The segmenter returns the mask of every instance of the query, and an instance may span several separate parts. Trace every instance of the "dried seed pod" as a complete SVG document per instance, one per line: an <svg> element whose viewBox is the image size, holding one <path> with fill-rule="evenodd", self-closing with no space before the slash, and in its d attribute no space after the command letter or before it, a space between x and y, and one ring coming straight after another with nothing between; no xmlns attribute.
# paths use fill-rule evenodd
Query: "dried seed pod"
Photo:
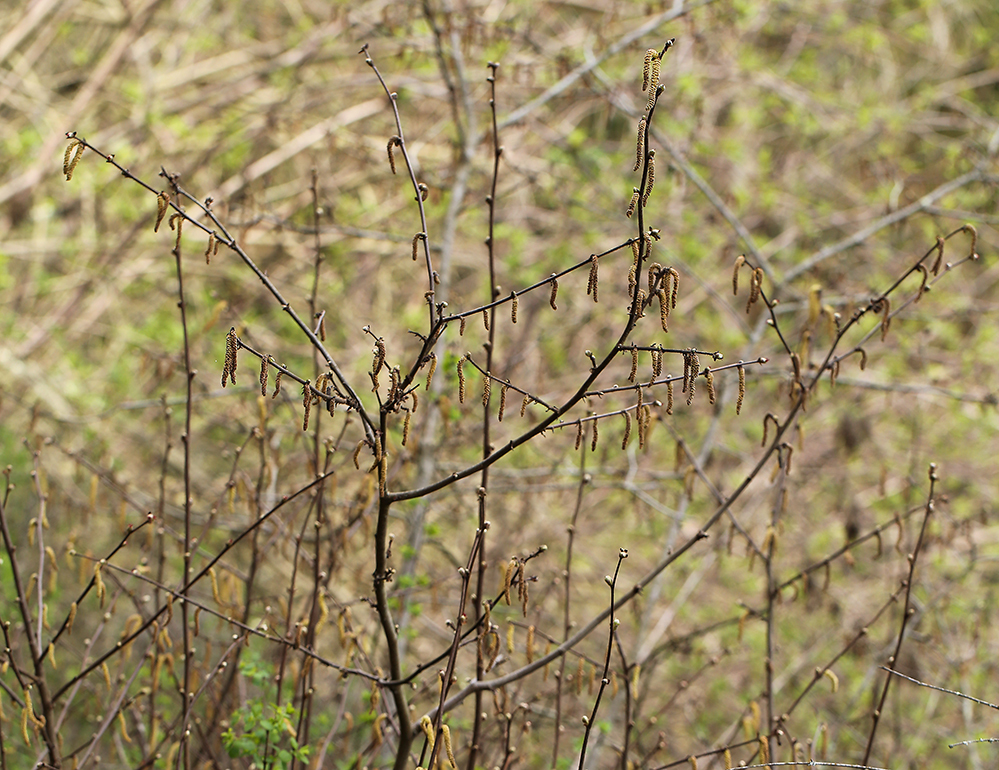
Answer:
<svg viewBox="0 0 999 770"><path fill-rule="evenodd" d="M647 206L648 200L654 187L655 179L655 164L656 150L653 149L648 151L648 176L644 194L642 196L642 206Z"/></svg>
<svg viewBox="0 0 999 770"><path fill-rule="evenodd" d="M740 364L738 367L738 393L736 409L737 415L741 414L741 409L744 401L746 380L745 375L745 367Z"/></svg>
<svg viewBox="0 0 999 770"><path fill-rule="evenodd" d="M401 146L402 142L400 136L392 136L389 140L387 146L387 152L391 170L393 175L396 174L396 168L393 150L394 146Z"/></svg>
<svg viewBox="0 0 999 770"><path fill-rule="evenodd" d="M162 190L157 197L157 216L154 228L154 232L158 232L159 227L168 209L170 198L169 194Z"/></svg>
<svg viewBox="0 0 999 770"><path fill-rule="evenodd" d="M737 297L738 291L738 282L739 272L743 264L747 263L745 255L739 255L735 260L732 278L732 285L733 295Z"/></svg>
<svg viewBox="0 0 999 770"><path fill-rule="evenodd" d="M596 254L592 254L591 257L591 265L588 279L587 294L592 295L594 303L598 302L598 258Z"/></svg>
<svg viewBox="0 0 999 770"><path fill-rule="evenodd" d="M640 190L637 188L633 188L633 194L628 207L626 211L626 217L630 218L633 216L640 197Z"/></svg>
<svg viewBox="0 0 999 770"><path fill-rule="evenodd" d="M551 284L552 284L549 302L550 305L553 310L557 310L557 306L556 301L558 289L558 281L555 273L551 274Z"/></svg>
<svg viewBox="0 0 999 770"><path fill-rule="evenodd" d="M517 323L518 313L518 297L516 292L511 292L511 321L514 325Z"/></svg>
<svg viewBox="0 0 999 770"><path fill-rule="evenodd" d="M638 171L641 165L642 160L644 156L645 142L645 135L647 123L646 119L643 115L638 125L636 148L636 159L633 171Z"/></svg>
<svg viewBox="0 0 999 770"><path fill-rule="evenodd" d="M465 396L465 386L466 388L465 376L463 370L463 366L465 359L464 357L458 359L457 364L457 374L459 382L459 402L464 404Z"/></svg>

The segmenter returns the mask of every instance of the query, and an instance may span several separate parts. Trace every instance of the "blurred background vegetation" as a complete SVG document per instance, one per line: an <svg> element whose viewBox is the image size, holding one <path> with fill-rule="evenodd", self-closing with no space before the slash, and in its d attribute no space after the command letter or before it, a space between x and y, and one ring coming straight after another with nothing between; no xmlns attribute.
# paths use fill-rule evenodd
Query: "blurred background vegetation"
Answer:
<svg viewBox="0 0 999 770"><path fill-rule="evenodd" d="M161 166L212 207L299 311L307 311L316 272L311 177L318 179L321 268L317 295L330 349L370 399L371 328L399 361L415 351L426 314L422 267L409 259L419 220L405 176L392 176L384 147L396 131L387 100L358 50L364 43L397 97L409 150L428 189L429 239L451 311L489 300L485 246L492 165L487 61L498 62L497 109L503 151L497 196L497 280L507 294L632 237L629 219L643 54L674 36L653 129L659 167L646 221L663 232L652 257L680 271L680 300L667 337L647 323L637 342L723 352L724 363L768 357L768 365L748 368L745 404L737 417L735 370L716 375L717 405L700 389L692 404L656 410L648 444L621 449L623 421L607 421L595 452L574 450L575 429L551 431L492 470L489 597L503 589L496 565L549 546L530 566L532 605L497 608L506 673L565 637L563 613L581 626L607 605L605 576L625 546L624 585L632 585L696 530L760 459L764 414L788 412L791 365L762 310L731 294L732 261L741 253L763 268L782 332L807 365L820 363L832 339L822 305L848 319L954 229L973 223L981 260L962 264L864 344L868 366L845 360L836 386L820 383L786 439L795 448L774 568L778 583L812 569L780 593L773 695L777 715L867 626L870 631L833 665L840 686L815 686L782 726L786 736L835 762L860 762L902 611L888 600L907 572L934 461L941 478L899 670L923 681L996 701L997 461L999 48L999 10L991 0L818 0L809 3L438 0L416 3L231 0L32 0L0 7L0 464L12 468L5 510L26 582L44 558L28 527L43 515L60 574L42 573L54 628L127 526L157 517L113 562L176 588L182 570L184 369L171 234L153 233L156 198L87 152L69 184L59 172L66 132L73 130L159 190ZM191 448L197 569L261 512L314 478L316 447L328 438L337 481L322 491L329 521L317 567L296 549L310 550L307 495L224 560L219 598L204 584L194 590L223 617L202 618L197 661L211 671L234 633L227 613L291 638L315 587L287 591L313 569L332 618L315 647L325 658L377 674L386 664L371 606L372 479L350 459L362 432L340 413L303 429L299 391L258 401L252 359L242 357L237 387L219 389L227 329L310 378L313 353L280 308L226 248L206 265L203 238L185 237L185 275L195 394ZM590 740L589 767L620 767L626 720L632 720L627 760L640 767L662 767L755 736L765 683L766 577L752 551L768 537L775 492L768 465L718 527L620 613L618 669ZM310 751L276 766L386 767L397 717L368 681L316 667L309 729L300 723L302 660L280 645L256 636L241 655L235 685L199 695L195 767L251 767L258 738L288 722ZM601 260L600 304L587 297L582 273L562 281L556 313L543 295L525 297L516 327L503 317L493 371L556 403L588 374L587 349L608 350L627 316L627 256ZM472 480L395 509L395 606L408 670L446 650L477 503ZM568 656L559 711L552 677L534 675L483 701L489 714L476 762L481 766L574 767L606 642L601 629ZM133 679L139 653L110 660L110 681L131 689L126 707L116 703L100 669L83 678L60 725L64 754L82 758L94 732L102 735L87 761L118 767L172 766L177 687L149 696L153 664ZM947 746L999 734L996 710L895 680L871 763L881 767L993 767L994 745ZM486 339L479 322L449 336L437 391L418 415L406 448L394 424L392 482L400 489L465 467L480 455L479 397L458 404L454 360ZM117 572L106 608L87 596L72 634L60 640L53 690L115 643L130 616L163 605L164 592ZM19 736L21 684L4 670L0 725L8 767L28 766L39 754ZM414 720L437 703L434 667L414 678ZM522 419L513 406L492 439L499 446L540 416L536 405ZM449 715L461 765L472 715L470 700ZM0 574L2 621L19 625L7 559ZM872 537L818 570L813 566L883 526L883 548ZM570 610L563 599L569 524L573 524ZM229 759L221 736L228 726L247 737ZM948 240L945 261L964 259L968 237ZM475 670L472 651L459 658L459 688ZM630 356L603 384L626 383ZM11 652L24 664L25 642L11 630ZM124 726L97 730L120 707ZM602 413L624 405L611 398L589 405ZM879 324L865 319L851 344ZM754 742L732 752L751 762Z"/></svg>

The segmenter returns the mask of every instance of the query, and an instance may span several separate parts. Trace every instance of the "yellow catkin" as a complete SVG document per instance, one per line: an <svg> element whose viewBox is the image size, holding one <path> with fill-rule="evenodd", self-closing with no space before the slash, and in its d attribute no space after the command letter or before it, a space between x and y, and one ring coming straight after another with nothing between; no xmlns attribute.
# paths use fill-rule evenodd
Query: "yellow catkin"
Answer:
<svg viewBox="0 0 999 770"><path fill-rule="evenodd" d="M457 767L453 751L449 726L444 724L442 727L442 735L448 760L452 768L456 770Z"/></svg>
<svg viewBox="0 0 999 770"><path fill-rule="evenodd" d="M429 357L429 367L426 379L425 388L429 392L434 372L435 374L437 363L437 358L435 353L431 353Z"/></svg>

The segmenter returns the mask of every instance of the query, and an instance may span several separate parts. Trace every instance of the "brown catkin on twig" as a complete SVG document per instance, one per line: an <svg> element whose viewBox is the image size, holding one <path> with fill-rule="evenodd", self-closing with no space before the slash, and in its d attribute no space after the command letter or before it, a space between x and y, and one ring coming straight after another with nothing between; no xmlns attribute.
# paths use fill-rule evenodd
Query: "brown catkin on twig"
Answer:
<svg viewBox="0 0 999 770"><path fill-rule="evenodd" d="M308 426L313 395L311 389L311 381L307 380L303 387L303 403L304 413L303 426L302 431L308 431Z"/></svg>
<svg viewBox="0 0 999 770"><path fill-rule="evenodd" d="M598 258L596 254L592 254L591 257L591 265L588 279L587 294L592 296L595 303L598 302Z"/></svg>
<svg viewBox="0 0 999 770"><path fill-rule="evenodd" d="M739 379L738 394L736 409L737 415L740 414L744 399L746 386L745 367L739 364L738 369L738 375Z"/></svg>
<svg viewBox="0 0 999 770"><path fill-rule="evenodd" d="M626 450L631 434L631 420L629 412L624 410L623 415L624 415L626 424L621 446L622 450Z"/></svg>
<svg viewBox="0 0 999 770"><path fill-rule="evenodd" d="M647 123L646 118L642 117L638 125L636 148L636 159L633 171L639 171L644 154L645 142L645 134Z"/></svg>
<svg viewBox="0 0 999 770"><path fill-rule="evenodd" d="M64 154L63 172L67 181L71 181L72 176L86 146L75 136L70 138L69 143Z"/></svg>
<svg viewBox="0 0 999 770"><path fill-rule="evenodd" d="M632 384L636 381L638 366L639 353L636 347L633 345L631 349L631 355L632 359L631 364L631 368L628 379Z"/></svg>
<svg viewBox="0 0 999 770"><path fill-rule="evenodd" d="M269 364L269 356L264 356L261 360L261 364L259 377L259 381L261 388L261 395L266 397L266 389L268 380Z"/></svg>
<svg viewBox="0 0 999 770"><path fill-rule="evenodd" d="M482 403L484 407L488 407L491 394L491 384L492 380L489 371L486 372L483 378L483 384Z"/></svg>
<svg viewBox="0 0 999 770"><path fill-rule="evenodd" d="M643 81L642 92L648 90L650 83L650 76L652 68L652 63L658 56L658 52L653 49L648 49L644 55L643 72ZM653 91L655 87L653 86Z"/></svg>
<svg viewBox="0 0 999 770"><path fill-rule="evenodd" d="M169 194L162 190L157 197L157 215L154 227L154 232L158 232L159 227L168 209L170 198Z"/></svg>
<svg viewBox="0 0 999 770"><path fill-rule="evenodd" d="M281 382L283 374L283 369L278 369L275 379L275 389L271 397L274 400L280 392L281 388Z"/></svg>
<svg viewBox="0 0 999 770"><path fill-rule="evenodd" d="M235 374L237 367L237 357L238 339L236 333L235 328L231 327L226 337L226 347L221 384L223 388L227 386L227 379L231 380L232 384L236 384Z"/></svg>
<svg viewBox="0 0 999 770"><path fill-rule="evenodd" d="M501 388L500 397L500 403L498 413L498 421L502 423L505 412L507 399L507 394L509 387L509 383L505 383Z"/></svg>
<svg viewBox="0 0 999 770"><path fill-rule="evenodd" d="M551 282L552 286L549 301L550 306L554 310L558 310L556 302L558 290L558 281L555 273L551 274Z"/></svg>
<svg viewBox="0 0 999 770"><path fill-rule="evenodd" d="M517 323L518 315L518 297L515 292L511 292L511 321L514 325Z"/></svg>
<svg viewBox="0 0 999 770"><path fill-rule="evenodd" d="M738 291L738 282L739 272L742 266L746 261L745 255L739 255L735 261L732 278L732 285L733 295L737 297Z"/></svg>
<svg viewBox="0 0 999 770"><path fill-rule="evenodd" d="M401 140L399 136L392 136L389 140L387 146L387 152L392 174L396 174L396 167L393 150L394 146L401 146Z"/></svg>
<svg viewBox="0 0 999 770"><path fill-rule="evenodd" d="M592 423L593 427L592 437L591 442L591 452L595 452L597 447L598 439L598 422L595 418Z"/></svg>
<svg viewBox="0 0 999 770"><path fill-rule="evenodd" d="M639 200L640 196L640 190L637 188L633 188L633 194L628 207L626 211L626 215L629 219L633 216Z"/></svg>
<svg viewBox="0 0 999 770"><path fill-rule="evenodd" d="M465 396L465 378L463 370L463 366L465 359L464 357L458 359L457 364L457 374L459 382L459 402L464 404Z"/></svg>
<svg viewBox="0 0 999 770"><path fill-rule="evenodd" d="M673 411L674 396L673 387L673 383L672 379L667 381L667 397L666 414L671 415Z"/></svg>
<svg viewBox="0 0 999 770"><path fill-rule="evenodd" d="M704 371L704 375L706 380L709 399L709 403L713 405L715 404L716 396L714 388L712 371L706 367Z"/></svg>
<svg viewBox="0 0 999 770"><path fill-rule="evenodd" d="M429 367L424 388L429 392L433 376L436 370L437 362L437 358L436 354L432 352L429 357Z"/></svg>
<svg viewBox="0 0 999 770"><path fill-rule="evenodd" d="M642 206L647 206L649 198L654 187L655 179L655 164L656 150L653 149L648 151L648 176L644 194L642 196Z"/></svg>

